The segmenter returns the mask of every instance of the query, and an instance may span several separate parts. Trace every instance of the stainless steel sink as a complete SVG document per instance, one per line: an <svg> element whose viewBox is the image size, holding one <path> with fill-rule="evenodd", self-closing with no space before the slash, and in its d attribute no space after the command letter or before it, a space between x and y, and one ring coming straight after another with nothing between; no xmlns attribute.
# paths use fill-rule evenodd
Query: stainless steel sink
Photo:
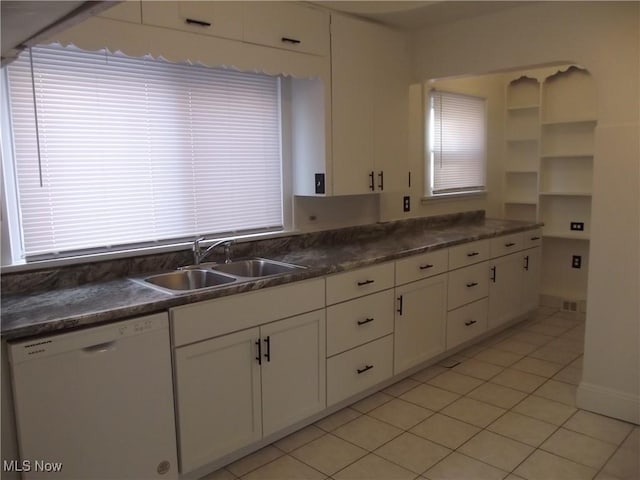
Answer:
<svg viewBox="0 0 640 480"><path fill-rule="evenodd" d="M188 269L154 275L137 280L143 283L145 282L154 286L173 291L178 291L182 292L229 284L237 281L237 279L211 270L199 269Z"/></svg>
<svg viewBox="0 0 640 480"><path fill-rule="evenodd" d="M256 278L269 276L293 272L306 268L301 266L290 264L259 258L244 259L238 260L229 263L215 264L210 267L213 270L239 277L252 278Z"/></svg>
<svg viewBox="0 0 640 480"><path fill-rule="evenodd" d="M182 293L227 285L236 282L245 282L255 279L298 271L306 268L306 267L260 258L240 259L227 264L207 263L183 267L176 271L152 275L140 278L132 278L135 282L170 293Z"/></svg>

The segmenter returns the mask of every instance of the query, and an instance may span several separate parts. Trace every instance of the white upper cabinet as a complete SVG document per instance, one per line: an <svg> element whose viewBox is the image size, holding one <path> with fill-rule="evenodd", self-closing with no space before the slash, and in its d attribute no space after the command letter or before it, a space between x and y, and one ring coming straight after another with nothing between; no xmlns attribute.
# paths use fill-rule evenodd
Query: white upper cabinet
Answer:
<svg viewBox="0 0 640 480"><path fill-rule="evenodd" d="M325 12L302 5L286 2L241 2L244 8L244 40L253 43L319 55L329 55L330 48L329 27L329 14Z"/></svg>
<svg viewBox="0 0 640 480"><path fill-rule="evenodd" d="M242 40L243 36L243 7L242 2L177 1L176 1L142 1L142 20L143 24L156 26L179 30L211 36Z"/></svg>
<svg viewBox="0 0 640 480"><path fill-rule="evenodd" d="M408 167L407 153L409 64L404 35L371 23L337 15L331 15L332 115L333 194L340 195L374 193L408 188Z"/></svg>
<svg viewBox="0 0 640 480"><path fill-rule="evenodd" d="M128 0L117 3L112 7L99 14L98 16L109 19L134 23L141 24L141 2L138 0Z"/></svg>

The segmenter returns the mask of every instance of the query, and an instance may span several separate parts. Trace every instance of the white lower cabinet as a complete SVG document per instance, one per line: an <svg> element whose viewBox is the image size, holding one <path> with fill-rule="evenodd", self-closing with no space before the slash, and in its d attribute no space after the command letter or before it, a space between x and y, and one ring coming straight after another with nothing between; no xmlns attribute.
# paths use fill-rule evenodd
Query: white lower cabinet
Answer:
<svg viewBox="0 0 640 480"><path fill-rule="evenodd" d="M393 335L389 335L327 359L327 405L329 406L348 398L391 377L393 373Z"/></svg>
<svg viewBox="0 0 640 480"><path fill-rule="evenodd" d="M489 298L489 329L494 328L518 316L522 311L522 298L523 256L520 252L491 260L490 265Z"/></svg>
<svg viewBox="0 0 640 480"><path fill-rule="evenodd" d="M449 272L448 291L448 297L447 299L448 309L451 310L480 299L487 296L489 292L489 279L487 273L489 266L488 262L483 262L475 265L462 268Z"/></svg>
<svg viewBox="0 0 640 480"><path fill-rule="evenodd" d="M487 329L488 298L484 298L451 311L447 314L446 341L446 349L451 349L476 337L484 333Z"/></svg>
<svg viewBox="0 0 640 480"><path fill-rule="evenodd" d="M181 474L192 471L290 426L429 360L515 318L537 307L540 278L540 248L536 243L515 242L526 234L484 240L329 276L324 279L316 279L172 309L176 401ZM503 255L490 259L490 244L493 251Z"/></svg>
<svg viewBox="0 0 640 480"><path fill-rule="evenodd" d="M523 259L523 271L522 294L522 300L521 305L523 314L538 307L539 303L539 298L541 271L541 251L540 246L522 251Z"/></svg>
<svg viewBox="0 0 640 480"><path fill-rule="evenodd" d="M394 327L394 303L393 288L377 293L327 307L327 356L329 357L389 334L393 333Z"/></svg>
<svg viewBox="0 0 640 480"><path fill-rule="evenodd" d="M324 409L326 404L325 343L325 310L320 310L269 324L259 328L262 342L262 410L263 436L267 436Z"/></svg>
<svg viewBox="0 0 640 480"><path fill-rule="evenodd" d="M175 349L175 361L178 431L181 473L185 473L211 462L324 409L325 403L325 311L320 310Z"/></svg>
<svg viewBox="0 0 640 480"><path fill-rule="evenodd" d="M396 294L398 303L395 318L394 341L394 374L398 374L409 368L425 361L444 351L445 345L447 282L447 275L443 274L423 280L407 284L396 288Z"/></svg>
<svg viewBox="0 0 640 480"><path fill-rule="evenodd" d="M180 457L180 469L183 474L262 438L262 417L260 390L260 367L256 359L257 349L255 343L259 336L259 327L175 349L175 380L176 384L178 436Z"/></svg>

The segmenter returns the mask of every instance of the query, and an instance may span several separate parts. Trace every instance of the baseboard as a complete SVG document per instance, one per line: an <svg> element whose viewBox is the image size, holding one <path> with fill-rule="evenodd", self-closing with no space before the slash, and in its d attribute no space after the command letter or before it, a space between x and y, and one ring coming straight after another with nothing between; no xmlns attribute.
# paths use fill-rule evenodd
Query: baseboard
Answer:
<svg viewBox="0 0 640 480"><path fill-rule="evenodd" d="M608 388L593 384L581 382L577 390L576 401L579 408L640 425L640 395L635 395L625 392Z"/></svg>

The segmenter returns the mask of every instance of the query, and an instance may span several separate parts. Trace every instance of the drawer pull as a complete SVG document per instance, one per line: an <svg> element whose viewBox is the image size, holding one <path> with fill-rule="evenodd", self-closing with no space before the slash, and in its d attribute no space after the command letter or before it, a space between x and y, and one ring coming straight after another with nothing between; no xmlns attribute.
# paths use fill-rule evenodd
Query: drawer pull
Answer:
<svg viewBox="0 0 640 480"><path fill-rule="evenodd" d="M517 244L513 243L514 242L508 242L510 243L505 243L504 246L507 247L511 247Z"/></svg>
<svg viewBox="0 0 640 480"><path fill-rule="evenodd" d="M478 283L476 282L471 282L466 284L466 287L470 288L478 285Z"/></svg>
<svg viewBox="0 0 640 480"><path fill-rule="evenodd" d="M360 369L357 369L357 373L360 374L361 374L373 368L375 366L371 365L366 365L366 366Z"/></svg>
<svg viewBox="0 0 640 480"><path fill-rule="evenodd" d="M490 269L492 273L490 278L491 282L492 280L495 284L496 280L497 273L497 268L498 267L494 266Z"/></svg>
<svg viewBox="0 0 640 480"><path fill-rule="evenodd" d="M372 280L364 280L366 281L358 282L357 283L358 286L362 286L374 283L376 281Z"/></svg>
<svg viewBox="0 0 640 480"><path fill-rule="evenodd" d="M359 326L362 325L369 323L375 320L373 319L375 318L367 318L364 320L358 320L357 323Z"/></svg>
<svg viewBox="0 0 640 480"><path fill-rule="evenodd" d="M212 23L205 21L197 20L195 19L187 18L186 17L185 22L190 25L195 25L205 27L210 27Z"/></svg>
<svg viewBox="0 0 640 480"><path fill-rule="evenodd" d="M526 255L524 258L525 262L524 266L524 270L527 271L529 270L529 255Z"/></svg>
<svg viewBox="0 0 640 480"><path fill-rule="evenodd" d="M257 347L257 353L256 360L257 360L259 365L261 365L262 361L261 346L261 342L259 338L255 343L255 344Z"/></svg>
<svg viewBox="0 0 640 480"><path fill-rule="evenodd" d="M535 241L540 240L540 237L539 236L535 236L530 238L531 241Z"/></svg>
<svg viewBox="0 0 640 480"><path fill-rule="evenodd" d="M465 326L470 326L478 322L474 320L470 320L470 321L465 322Z"/></svg>
<svg viewBox="0 0 640 480"><path fill-rule="evenodd" d="M403 297L402 295L398 297L399 304L399 308L397 309L397 313L402 316L403 314Z"/></svg>
<svg viewBox="0 0 640 480"><path fill-rule="evenodd" d="M301 42L300 40L288 37L282 37L281 40L282 42L294 44L300 44Z"/></svg>
<svg viewBox="0 0 640 480"><path fill-rule="evenodd" d="M425 264L427 265L420 265L419 268L421 270L430 269L428 268L433 268L434 265L430 264Z"/></svg>
<svg viewBox="0 0 640 480"><path fill-rule="evenodd" d="M471 253L467 253L468 258L469 257L473 257L476 256L480 254L479 252L469 252Z"/></svg>

